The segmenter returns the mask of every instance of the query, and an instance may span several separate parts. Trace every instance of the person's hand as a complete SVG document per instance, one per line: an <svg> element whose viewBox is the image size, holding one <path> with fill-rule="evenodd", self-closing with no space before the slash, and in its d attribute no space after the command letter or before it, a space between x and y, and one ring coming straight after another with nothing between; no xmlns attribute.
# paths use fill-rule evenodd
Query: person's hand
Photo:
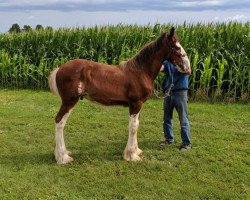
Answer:
<svg viewBox="0 0 250 200"><path fill-rule="evenodd" d="M162 65L160 69L160 72L163 72L164 70L164 65Z"/></svg>

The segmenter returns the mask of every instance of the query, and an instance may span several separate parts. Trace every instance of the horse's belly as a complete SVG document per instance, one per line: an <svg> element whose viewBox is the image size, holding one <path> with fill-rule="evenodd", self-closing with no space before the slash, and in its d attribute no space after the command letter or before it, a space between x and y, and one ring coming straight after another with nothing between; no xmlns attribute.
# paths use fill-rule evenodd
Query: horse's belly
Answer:
<svg viewBox="0 0 250 200"><path fill-rule="evenodd" d="M93 87L92 89L87 92L86 97L88 99L91 101L95 101L105 105L121 105L126 106L128 105L126 93L123 88L116 88L111 89L99 88Z"/></svg>

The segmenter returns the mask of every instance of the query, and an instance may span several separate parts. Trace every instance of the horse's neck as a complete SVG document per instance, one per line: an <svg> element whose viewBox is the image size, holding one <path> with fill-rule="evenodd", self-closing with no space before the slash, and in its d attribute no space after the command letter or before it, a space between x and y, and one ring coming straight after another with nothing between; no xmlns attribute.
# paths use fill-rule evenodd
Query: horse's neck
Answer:
<svg viewBox="0 0 250 200"><path fill-rule="evenodd" d="M164 60L164 55L165 55L164 51L160 51L160 50L151 55L151 59L150 57L147 62L143 63L143 67L142 67L146 74L148 74L148 75L153 82L157 76L159 72L161 67Z"/></svg>

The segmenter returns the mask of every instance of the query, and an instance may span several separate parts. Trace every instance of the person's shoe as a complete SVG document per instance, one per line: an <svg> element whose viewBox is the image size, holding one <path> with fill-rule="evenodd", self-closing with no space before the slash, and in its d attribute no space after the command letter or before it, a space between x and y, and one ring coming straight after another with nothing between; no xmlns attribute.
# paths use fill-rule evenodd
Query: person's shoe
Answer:
<svg viewBox="0 0 250 200"><path fill-rule="evenodd" d="M180 147L180 151L187 151L191 150L192 147L190 143L189 145L182 144Z"/></svg>
<svg viewBox="0 0 250 200"><path fill-rule="evenodd" d="M160 145L161 147L173 144L173 142L170 142L166 140L164 140L160 142Z"/></svg>

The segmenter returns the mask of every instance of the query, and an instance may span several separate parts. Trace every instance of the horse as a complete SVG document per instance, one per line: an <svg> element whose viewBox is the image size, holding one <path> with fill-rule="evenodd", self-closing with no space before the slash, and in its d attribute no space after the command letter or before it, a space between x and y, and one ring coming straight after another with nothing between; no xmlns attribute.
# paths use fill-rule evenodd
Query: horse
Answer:
<svg viewBox="0 0 250 200"><path fill-rule="evenodd" d="M61 100L61 106L55 118L55 142L56 142L54 154L57 164L66 164L72 162L71 152L66 149L63 131L67 120L73 108L80 99L85 98L91 101L97 102L104 105L119 105L129 107L129 132L127 144L123 153L123 158L128 161L141 161L142 150L138 147L137 136L137 130L139 126L139 114L143 104L150 96L153 90L153 82L158 74L164 60L167 60L175 65L177 69L184 72L190 68L190 63L186 53L181 45L173 27L169 33L165 32L157 39L147 44L133 57L129 61L124 61L117 65L110 65L96 62L84 59L75 59L68 61L52 71L48 79L50 91L53 93L60 96Z"/></svg>

